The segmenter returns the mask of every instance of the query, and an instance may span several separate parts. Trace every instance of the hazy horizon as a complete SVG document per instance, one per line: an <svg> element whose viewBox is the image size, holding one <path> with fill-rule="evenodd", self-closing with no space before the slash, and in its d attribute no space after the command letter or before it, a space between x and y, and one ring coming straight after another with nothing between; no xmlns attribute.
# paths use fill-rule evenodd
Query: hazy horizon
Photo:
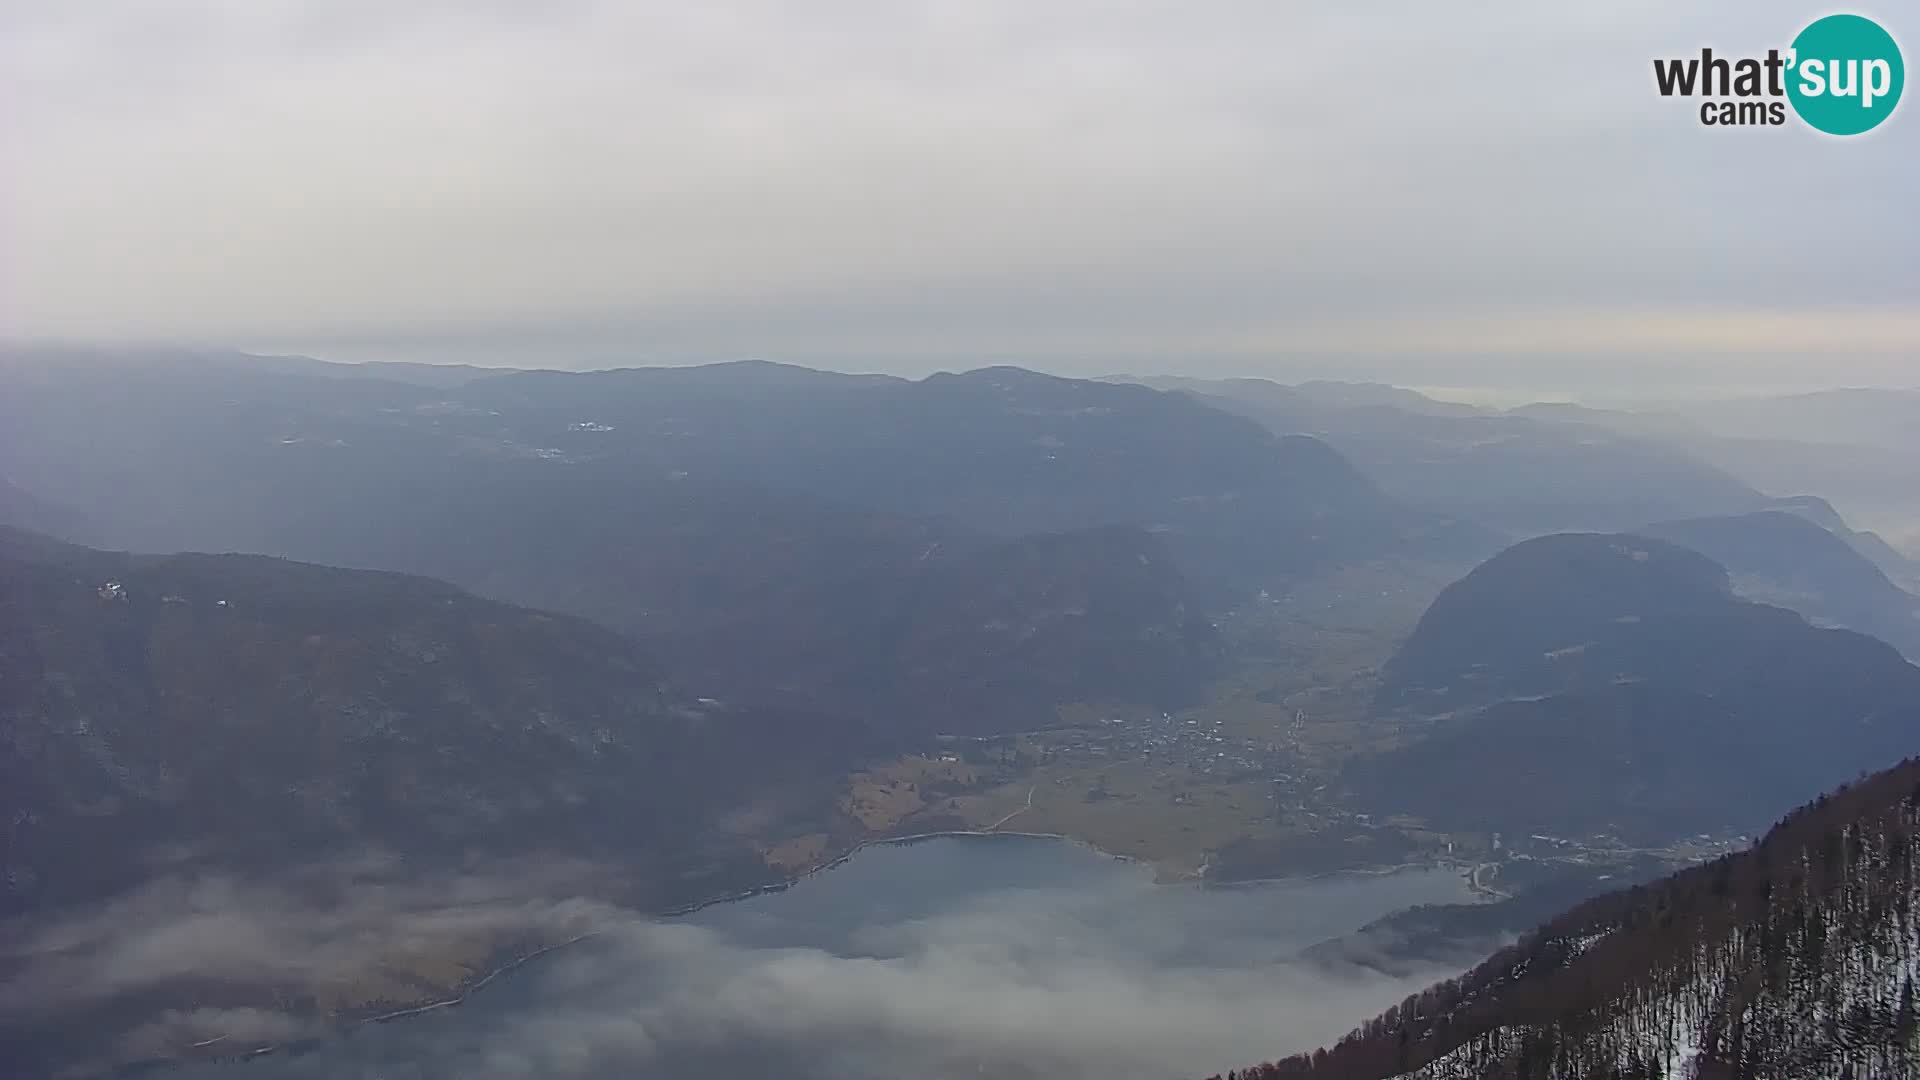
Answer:
<svg viewBox="0 0 1920 1080"><path fill-rule="evenodd" d="M745 362L780 363L840 374L877 374L917 380L937 373L960 373L1003 364L1067 378L1127 379L1175 376L1202 378L1259 378L1289 386L1316 381L1397 387L1443 402L1497 410L1533 404L1572 404L1615 409L1657 409L1681 403L1791 396L1830 391L1873 390L1920 393L1920 380L1875 383L1808 380L1798 382L1678 385L1602 388L1577 383L1545 384L1500 383L1484 385L1432 384L1399 379L1372 366L1329 367L1309 360L1279 359L1255 373L1198 374L1182 370L1171 361L1160 367L1147 362L1125 369L1079 371L1057 364L1014 361L988 361L900 369L852 360L814 359L805 363L763 356L680 360L659 357L646 362L624 362L616 356L601 357L602 362L487 362L485 357L435 356L429 359L403 352L390 355L380 350L352 350L339 354L237 348L229 345L0 340L0 349L78 357L107 354L139 357L231 352L265 359L288 358L354 366L414 364L499 371L536 370L578 373L656 367L692 367Z"/></svg>
<svg viewBox="0 0 1920 1080"><path fill-rule="evenodd" d="M1472 22L1404 3L1389 17L1244 4L835 4L806 14L748 0L684 10L569 0L530 13L505 5L310 5L274 0L237 10L216 4L0 5L0 73L15 107L1 136L18 166L0 201L7 242L0 335L31 339L207 342L338 359L584 368L759 359L908 375L1005 363L1081 377L1123 372L1341 379L1448 388L1484 399L1651 396L1849 385L1912 386L1920 376L1920 268L1899 228L1919 158L1904 109L1871 135L1841 140L1794 127L1712 130L1652 87L1653 57L1781 46L1817 12L1782 2L1703 10L1641 3L1596 12L1509 4Z"/></svg>

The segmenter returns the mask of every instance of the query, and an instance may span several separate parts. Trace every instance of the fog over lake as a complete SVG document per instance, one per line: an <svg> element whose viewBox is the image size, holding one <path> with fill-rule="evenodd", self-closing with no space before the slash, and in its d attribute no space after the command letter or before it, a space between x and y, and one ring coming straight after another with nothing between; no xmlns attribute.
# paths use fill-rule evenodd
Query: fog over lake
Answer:
<svg viewBox="0 0 1920 1080"><path fill-rule="evenodd" d="M1461 875L1439 869L1221 887L1155 885L1149 870L1072 844L1021 838L944 838L907 845L874 847L787 890L669 920L623 918L597 937L533 962L454 1008L366 1028L306 1052L166 1071L171 1078L421 1080L428 1078L637 1077L1171 1077L1246 1064L1327 1042L1407 994L1456 972L1436 968L1399 979L1356 968L1334 970L1296 958L1297 951L1408 905L1469 900Z"/></svg>

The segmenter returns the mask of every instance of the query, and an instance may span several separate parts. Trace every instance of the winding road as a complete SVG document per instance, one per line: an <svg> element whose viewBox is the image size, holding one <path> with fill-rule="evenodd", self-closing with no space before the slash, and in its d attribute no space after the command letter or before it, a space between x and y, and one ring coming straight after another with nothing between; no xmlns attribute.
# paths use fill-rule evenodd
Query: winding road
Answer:
<svg viewBox="0 0 1920 1080"><path fill-rule="evenodd" d="M987 827L984 831L991 832L997 830L1009 821L1032 808L1034 794L1037 787L1030 786L1027 800L1025 805L1011 812Z"/></svg>

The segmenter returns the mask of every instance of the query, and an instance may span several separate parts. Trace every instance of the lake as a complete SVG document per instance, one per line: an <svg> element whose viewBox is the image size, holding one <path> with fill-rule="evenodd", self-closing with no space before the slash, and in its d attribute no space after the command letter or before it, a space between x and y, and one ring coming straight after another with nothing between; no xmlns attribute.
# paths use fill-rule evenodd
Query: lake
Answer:
<svg viewBox="0 0 1920 1080"><path fill-rule="evenodd" d="M1433 869L1267 882L1227 888L1154 884L1150 870L1067 842L1013 837L944 837L902 845L875 846L790 888L664 920L632 917L597 937L534 961L453 1008L360 1029L306 1052L169 1070L167 1077L218 1080L452 1080L726 1078L1074 1077L1151 1078L1202 1074L1319 1045L1452 970L1395 978L1357 969L1332 970L1297 959L1298 951L1408 905L1472 900L1460 873Z"/></svg>

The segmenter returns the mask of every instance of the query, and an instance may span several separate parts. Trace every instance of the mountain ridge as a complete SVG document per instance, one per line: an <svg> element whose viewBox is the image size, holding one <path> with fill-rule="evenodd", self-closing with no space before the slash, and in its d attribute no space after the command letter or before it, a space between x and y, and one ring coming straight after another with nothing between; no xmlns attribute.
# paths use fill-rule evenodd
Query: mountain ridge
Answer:
<svg viewBox="0 0 1920 1080"><path fill-rule="evenodd" d="M1769 510L1734 516L1686 519L1640 527L1636 533L1676 542L1703 553L1724 565L1734 577L1735 590L1748 598L1792 608L1818 623L1851 628L1887 640L1910 659L1920 659L1920 598L1899 588L1882 570L1845 538L1800 514L1786 510Z"/></svg>
<svg viewBox="0 0 1920 1080"><path fill-rule="evenodd" d="M1620 836L1652 842L1705 830L1744 832L1848 775L1898 755L1920 735L1920 670L1881 640L1848 630L1815 628L1793 611L1734 597L1724 568L1701 554L1655 539L1623 534L1565 534L1521 542L1442 591L1385 669L1376 708L1408 718L1408 742L1348 764L1343 779L1373 811L1410 813L1443 828Z"/></svg>

